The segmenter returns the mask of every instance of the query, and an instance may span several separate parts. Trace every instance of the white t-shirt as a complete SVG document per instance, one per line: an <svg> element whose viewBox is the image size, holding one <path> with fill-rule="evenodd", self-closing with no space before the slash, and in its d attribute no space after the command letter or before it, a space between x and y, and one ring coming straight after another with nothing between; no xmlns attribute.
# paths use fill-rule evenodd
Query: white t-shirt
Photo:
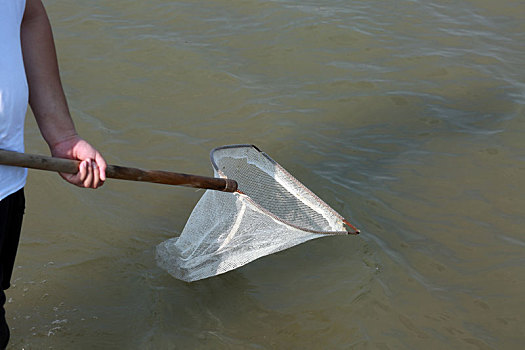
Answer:
<svg viewBox="0 0 525 350"><path fill-rule="evenodd" d="M0 149L6 149L20 152L24 152L24 123L28 102L28 88L22 55L20 36L20 27L25 8L25 0L0 0ZM0 165L0 200L22 188L25 184L27 170L23 168L4 166Z"/></svg>

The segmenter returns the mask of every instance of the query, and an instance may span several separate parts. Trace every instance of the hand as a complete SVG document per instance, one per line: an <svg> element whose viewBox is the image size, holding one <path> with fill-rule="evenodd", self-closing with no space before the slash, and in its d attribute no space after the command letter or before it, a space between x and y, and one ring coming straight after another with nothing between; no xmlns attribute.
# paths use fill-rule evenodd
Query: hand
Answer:
<svg viewBox="0 0 525 350"><path fill-rule="evenodd" d="M54 157L73 159L80 160L79 171L75 174L71 174L59 173L65 180L80 187L89 188L97 188L103 185L106 178L105 170L107 165L104 159L99 152L88 143L77 135L74 135L55 144L51 147L51 152Z"/></svg>

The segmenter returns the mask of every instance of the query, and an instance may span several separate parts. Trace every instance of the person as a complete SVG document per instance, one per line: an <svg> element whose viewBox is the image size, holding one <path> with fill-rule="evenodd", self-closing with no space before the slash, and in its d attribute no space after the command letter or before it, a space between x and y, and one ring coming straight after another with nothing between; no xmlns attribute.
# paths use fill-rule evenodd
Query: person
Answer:
<svg viewBox="0 0 525 350"><path fill-rule="evenodd" d="M24 151L23 139L25 114L29 102L41 133L48 145L52 155L58 157L76 159L81 161L77 174L60 174L65 180L78 186L89 188L99 188L105 180L106 161L96 149L78 135L70 115L65 95L61 83L52 32L49 20L41 0L0 0L0 148L20 152ZM27 171L23 168L0 166L0 331L0 349L5 348L9 341L10 333L6 320L4 306L6 299L4 290L9 288L11 276L19 240L25 203L23 188L25 184Z"/></svg>

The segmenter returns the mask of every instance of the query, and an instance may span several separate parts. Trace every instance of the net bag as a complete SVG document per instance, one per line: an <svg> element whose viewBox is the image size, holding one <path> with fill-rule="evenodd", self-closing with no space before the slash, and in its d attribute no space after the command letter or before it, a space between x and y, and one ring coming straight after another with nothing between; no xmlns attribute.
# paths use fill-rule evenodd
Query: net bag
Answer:
<svg viewBox="0 0 525 350"><path fill-rule="evenodd" d="M176 278L189 282L211 277L240 267L256 259L291 247L312 239L330 235L358 233L355 228L266 154L253 145L232 145L217 148L211 151L211 160L214 170L215 177L229 178L238 181L238 192L229 193L207 190L194 208L180 236L166 241L157 246L157 263Z"/></svg>

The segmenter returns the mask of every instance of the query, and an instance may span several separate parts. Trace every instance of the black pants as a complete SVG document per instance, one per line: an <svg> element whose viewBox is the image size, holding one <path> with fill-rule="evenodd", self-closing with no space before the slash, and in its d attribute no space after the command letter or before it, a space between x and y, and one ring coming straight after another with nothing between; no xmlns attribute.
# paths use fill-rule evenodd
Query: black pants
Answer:
<svg viewBox="0 0 525 350"><path fill-rule="evenodd" d="M9 328L6 323L4 305L6 301L4 290L10 288L10 281L13 269L20 236L22 222L25 206L25 198L23 188L0 201L0 349L4 349L9 341Z"/></svg>

